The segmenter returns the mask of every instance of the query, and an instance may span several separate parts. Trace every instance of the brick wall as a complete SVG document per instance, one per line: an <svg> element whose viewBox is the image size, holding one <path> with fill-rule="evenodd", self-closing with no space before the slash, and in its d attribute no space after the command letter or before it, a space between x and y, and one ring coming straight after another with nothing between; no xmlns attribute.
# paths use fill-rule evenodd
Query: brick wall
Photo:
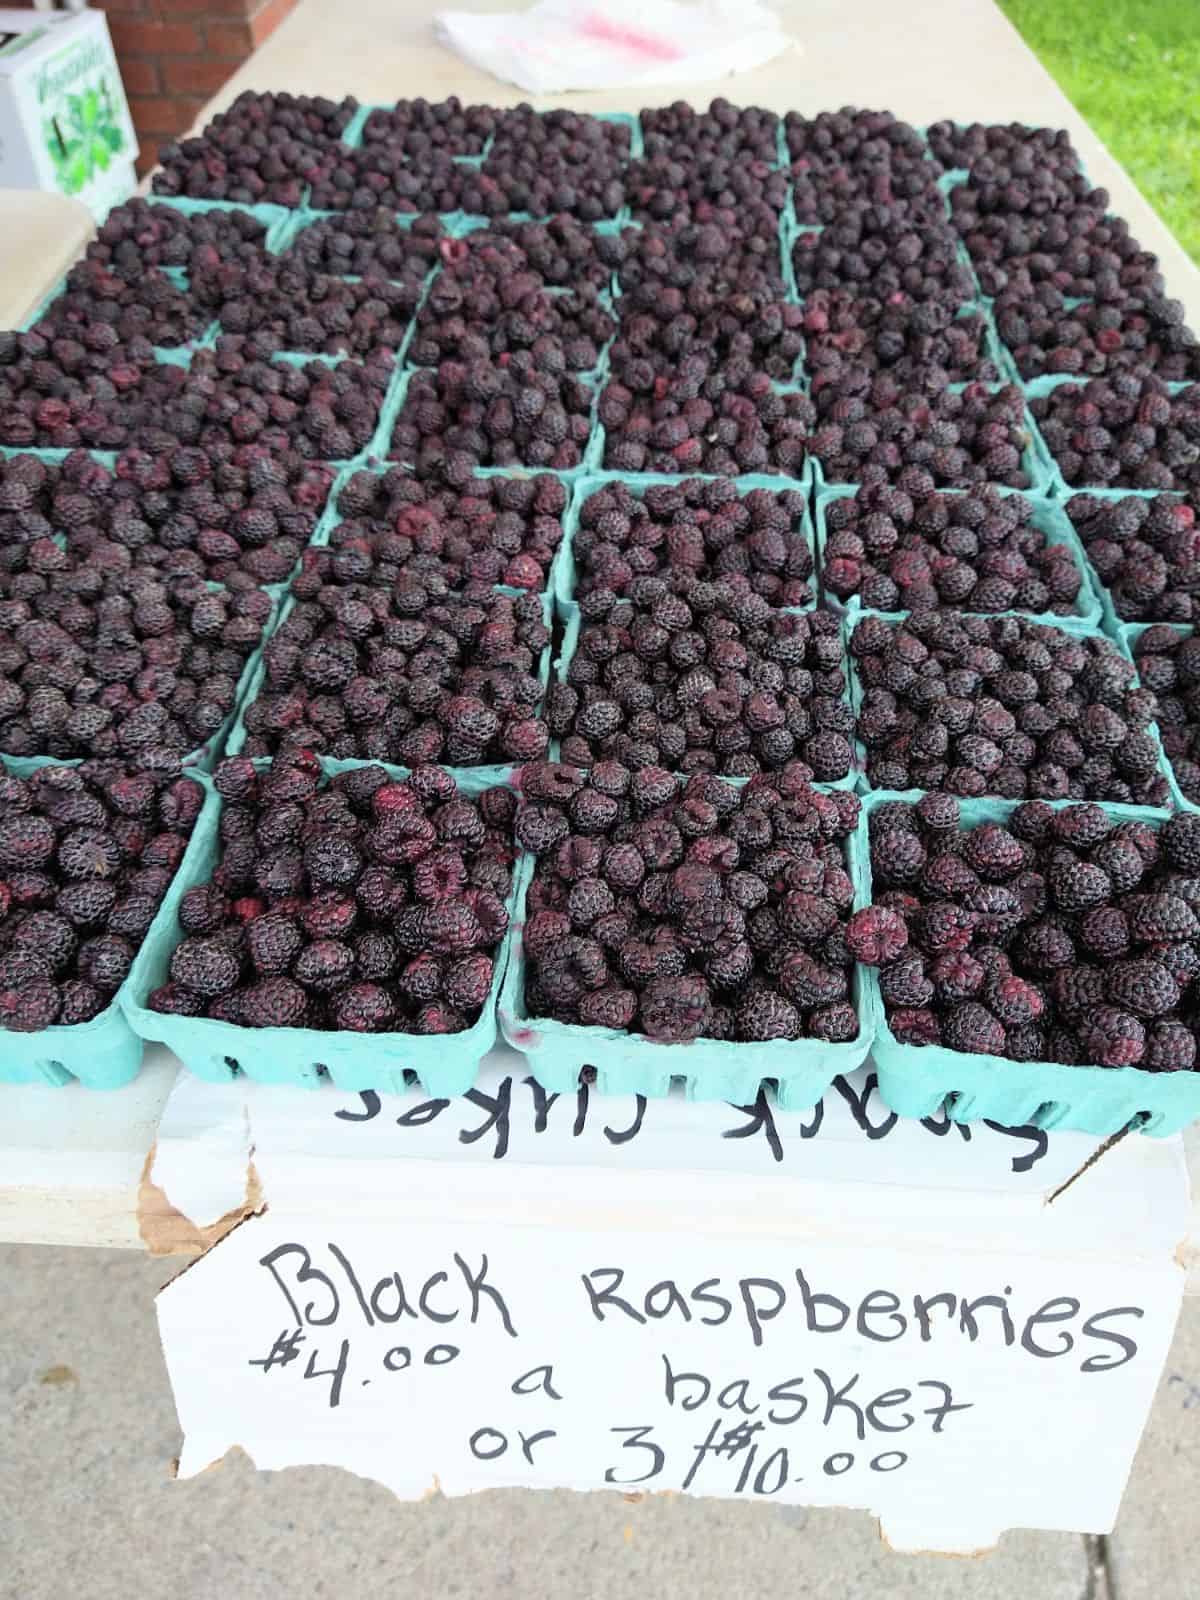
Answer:
<svg viewBox="0 0 1200 1600"><path fill-rule="evenodd" d="M286 17L298 0L90 0L92 7L106 11L130 106L142 149L139 167L143 172L154 164L158 147L190 126L206 102Z"/></svg>

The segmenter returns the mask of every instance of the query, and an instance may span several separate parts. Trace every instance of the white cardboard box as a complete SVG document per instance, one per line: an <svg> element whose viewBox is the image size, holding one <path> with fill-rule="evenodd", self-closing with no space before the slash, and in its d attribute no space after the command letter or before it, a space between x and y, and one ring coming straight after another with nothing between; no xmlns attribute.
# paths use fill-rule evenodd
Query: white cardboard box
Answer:
<svg viewBox="0 0 1200 1600"><path fill-rule="evenodd" d="M0 10L0 187L56 190L81 200L98 219L134 191L138 145L103 12L72 13L31 10Z"/></svg>
<svg viewBox="0 0 1200 1600"><path fill-rule="evenodd" d="M754 1107L543 1093L511 1052L496 1050L462 1100L282 1089L243 1082L210 1086L182 1073L161 1120L150 1184L196 1224L245 1219L159 1294L160 1331L184 1436L180 1473L190 1477L239 1444L261 1468L326 1462L378 1480L403 1497L514 1486L692 1494L860 1508L874 1513L894 1548L968 1551L989 1546L1011 1526L1101 1533L1111 1528L1180 1309L1189 1194L1180 1139L1101 1141L1076 1134L896 1120L880 1102L868 1070L837 1082L813 1112L784 1112L764 1093Z"/></svg>

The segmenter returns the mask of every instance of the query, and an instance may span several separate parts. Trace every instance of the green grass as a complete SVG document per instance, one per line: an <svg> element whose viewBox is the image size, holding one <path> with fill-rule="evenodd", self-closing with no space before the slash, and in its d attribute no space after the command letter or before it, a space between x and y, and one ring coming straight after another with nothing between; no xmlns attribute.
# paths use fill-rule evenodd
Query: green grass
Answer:
<svg viewBox="0 0 1200 1600"><path fill-rule="evenodd" d="M1001 8L1058 83L1128 172L1193 259L1200 263L1200 0L997 0Z"/></svg>

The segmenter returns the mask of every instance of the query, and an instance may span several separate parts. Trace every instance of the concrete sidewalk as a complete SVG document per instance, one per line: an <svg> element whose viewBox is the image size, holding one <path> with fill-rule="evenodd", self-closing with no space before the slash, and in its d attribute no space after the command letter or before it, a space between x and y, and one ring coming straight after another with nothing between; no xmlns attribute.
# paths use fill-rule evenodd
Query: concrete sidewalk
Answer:
<svg viewBox="0 0 1200 1600"><path fill-rule="evenodd" d="M1020 1595L1022 1600L1181 1600L1193 1593L1200 1548L1195 1489L1200 1461L1200 1303L1188 1301L1115 1534L1107 1541L1044 1533L1011 1533L990 1556L967 1560L889 1555L866 1514L665 1498L631 1504L614 1494L502 1492L404 1505L373 1484L327 1468L259 1475L241 1458L181 1485L167 1477L179 1436L155 1328L151 1297L180 1265L129 1253L5 1246L0 1255L0 1600L129 1600L170 1595L171 1600L372 1600L405 1592L425 1600L513 1595L525 1600L644 1600L648 1594L704 1600L768 1593L825 1600L969 1600Z"/></svg>

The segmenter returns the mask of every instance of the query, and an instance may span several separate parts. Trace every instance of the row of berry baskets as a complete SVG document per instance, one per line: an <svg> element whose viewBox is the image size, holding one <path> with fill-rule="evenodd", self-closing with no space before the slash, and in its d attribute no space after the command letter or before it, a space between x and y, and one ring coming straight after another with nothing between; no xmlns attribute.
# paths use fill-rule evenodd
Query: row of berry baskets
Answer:
<svg viewBox="0 0 1200 1600"><path fill-rule="evenodd" d="M202 1077L228 1077L236 1071L269 1081L310 1084L328 1076L344 1088L399 1088L412 1074L433 1094L465 1090L500 1029L511 1044L528 1057L534 1075L552 1092L571 1089L583 1068L593 1069L602 1090L662 1095L677 1078L695 1098L750 1099L764 1080L776 1084L781 1102L794 1107L814 1104L834 1076L861 1063L873 1048L883 1098L904 1114L925 1115L947 1100L952 1115L1112 1132L1143 1115L1149 1132L1167 1133L1200 1113L1189 1097L1200 1075L1151 1073L1140 1069L1025 1063L899 1042L889 1031L873 971L856 968L852 994L859 1027L852 1041L776 1040L761 1044L699 1039L687 1045L658 1043L633 1033L555 1022L525 1015L524 959L519 933L533 862L520 861L509 906L510 926L497 955L488 1000L472 1027L453 1036L369 1035L290 1028L251 1028L206 1018L164 1016L145 1005L151 991L162 982L178 939L177 908L186 889L206 880L215 862L221 805L202 769L187 773L206 795L200 816L175 879L113 1004L89 1022L6 1036L0 1079L62 1082L74 1077L100 1088L126 1081L138 1070L144 1039L163 1040ZM578 618L569 566L579 504L597 480L576 484L559 562L548 586L569 635ZM848 855L857 908L871 902L870 871L864 821ZM1086 574L1087 563L1060 508L1043 501L1037 511L1047 537L1068 542ZM455 772L463 793L476 793L488 783L519 783L516 770L495 768ZM1078 617L1036 619L1075 631L1097 635L1090 587ZM802 532L819 563L824 495L818 495L816 538L807 517ZM866 815L891 797L873 794L861 771L847 785L866 793ZM1004 814L1004 801L969 802L967 815ZM1108 628L1126 654L1143 629ZM197 765L210 768L222 744L214 739ZM852 605L842 624L846 638L863 612ZM7 760L8 769L18 775L39 763ZM739 486L783 488L787 481L769 479ZM857 697L853 663L847 655L850 699Z"/></svg>
<svg viewBox="0 0 1200 1600"><path fill-rule="evenodd" d="M526 1017L523 952L518 934L533 863L518 865L507 933L495 962L490 996L473 1027L451 1037L341 1034L300 1029L253 1029L204 1018L167 1018L145 1006L178 943L176 916L182 893L212 872L219 824L219 801L201 770L188 778L205 789L205 802L186 855L115 1003L90 1022L7 1036L2 1078L116 1085L138 1071L144 1037L168 1043L200 1076L225 1078L237 1071L276 1082L311 1083L328 1076L345 1088L396 1088L412 1073L432 1093L457 1093L469 1085L499 1026L509 1042L529 1058L534 1075L552 1091L569 1090L588 1066L606 1090L662 1095L676 1077L698 1098L747 1099L768 1079L788 1106L813 1104L835 1075L859 1064L873 1048L884 1097L905 1114L926 1115L949 1096L951 1114L1014 1122L1034 1121L1107 1133L1144 1114L1150 1131L1169 1132L1196 1114L1188 1098L1197 1074L1154 1075L1132 1067L1057 1067L1042 1061L1025 1064L898 1042L888 1030L874 973L859 967L852 986L859 1034L843 1043L776 1039L760 1046L712 1039L670 1046L628 1033ZM578 483L561 560L551 586L569 646L579 617L566 567L571 557L570 534L590 483ZM870 902L869 857L861 839L849 859L856 907ZM494 768L455 773L469 795L491 782L518 783L518 771ZM1039 619L1079 634L1099 635L1089 613L1074 619ZM867 794L866 813L888 798L872 793L861 770L846 784ZM1112 629L1126 655L1142 629ZM859 702L853 660L846 652L850 699ZM866 613L852 606L843 623L843 638ZM802 535L818 553L822 495L818 498L818 539L807 524ZM1037 515L1061 519L1063 537L1070 529L1060 511L1043 505ZM210 766L220 749L215 740L199 765ZM38 763L9 761L10 772L19 773ZM978 802L1001 810L1004 802Z"/></svg>
<svg viewBox="0 0 1200 1600"><path fill-rule="evenodd" d="M483 1058L499 1037L527 1059L533 1077L550 1092L573 1092L587 1071L601 1092L664 1096L680 1081L691 1099L748 1103L769 1083L783 1107L802 1110L816 1103L837 1077L872 1059L882 1099L902 1116L927 1117L944 1108L952 1118L1113 1134L1131 1125L1153 1135L1168 1135L1200 1116L1200 1072L1014 1060L897 1038L889 1023L875 966L855 963L848 988L858 1033L850 1039L772 1038L755 1043L696 1036L685 1043L663 1042L623 1029L557 1021L529 1013L522 932L537 860L516 847L505 929L495 955L488 994L473 1025L454 1034L370 1033L284 1026L250 1027L205 1016L163 1013L148 1002L167 980L179 942L179 906L187 891L209 883L221 853L223 802L208 775L194 770L186 778L203 791L203 802L179 868L114 1003L89 1023L7 1036L1 1069L7 1080L61 1083L73 1077L92 1087L115 1087L135 1076L145 1041L161 1041L201 1079L225 1082L237 1074L272 1084L314 1086L327 1079L347 1091L397 1091L416 1082L433 1097L460 1094L471 1088ZM873 816L920 800L921 792L867 794L844 849L854 914L875 903L869 840ZM961 801L959 827L968 831L1011 819L1017 803L982 799ZM1170 824L1168 814L1118 806L1096 807L1111 828L1132 823L1157 830ZM464 773L455 777L459 796L476 798L491 786L489 779ZM324 760L321 782L370 764ZM13 775L28 774L32 765L8 760ZM385 768L389 781L404 782L406 769ZM520 772L511 772L506 787L519 790Z"/></svg>
<svg viewBox="0 0 1200 1600"><path fill-rule="evenodd" d="M986 325L985 346L991 354L986 375L949 385L954 390L1018 391L1024 403L1021 427L1026 439L1020 464L1029 492L1061 499L1081 490L1068 484L1045 442L1028 404L1069 383L1081 388L1087 379L1064 374L1024 380L996 332L988 299L980 293L960 309L958 315L979 314ZM430 272L398 346L388 352L392 364L390 381L374 436L353 458L359 465L387 451L412 377L425 369L412 362L408 352L432 282L448 268L440 265ZM276 206L237 206L231 202L188 200L173 196L152 196L153 204L188 213L210 210L236 210L251 214L267 228L263 246L273 255L281 255L314 220L339 217L339 212L288 211ZM597 403L610 377L609 354L615 334L602 346L598 365L589 372L571 373L592 391L591 426L581 465L557 473L569 482L584 472L611 471L605 464L607 433L597 416ZM201 333L170 348L154 348L155 362L187 368L197 350L213 348L221 332L220 322L212 321ZM349 350L277 350L270 360L310 369L326 368L348 358ZM801 352L789 381L774 382L776 394L811 393L813 377ZM462 236L501 219L465 218L455 214L442 216L451 236ZM817 487L833 485L819 458L809 457L796 476ZM25 330L35 327L62 293L68 280L64 276L25 322ZM779 218L785 283L791 272L789 255L792 232L784 215ZM621 287L615 274L605 294L610 307L620 314ZM585 225L602 233L632 225L624 218ZM397 214L396 227L404 229L417 220L410 214ZM803 305L804 296L783 287L780 294ZM1166 387L1173 393L1183 392L1189 385L1174 383Z"/></svg>
<svg viewBox="0 0 1200 1600"><path fill-rule="evenodd" d="M552 681L567 683L583 630L583 617L577 598L579 578L575 560L575 543L582 503L615 480L587 476L574 485L563 519L563 536L546 578L546 588L541 597L545 622L553 628L552 642L542 653L537 672L544 691ZM1101 607L1098 587L1081 544L1061 506L1033 497L1033 523L1048 544L1066 547L1081 579L1072 614L1018 612L1000 613L1088 640L1104 640L1129 664L1147 625L1122 624ZM902 625L906 611L882 612L861 605L856 596L844 605L821 588L826 504L855 491L836 489L818 493L815 518L804 508L794 532L812 563L811 599L803 605L775 608L784 612L810 613L822 604L838 613L845 700L856 718L862 702L862 684L850 644L856 627L866 618L877 617L892 625ZM295 604L284 585L282 600L275 606L261 645L249 659L239 689L238 701L218 736L185 760L210 772L221 753L240 754L246 742L245 712L264 688L264 646ZM818 774L819 781L865 794L872 789L861 742L855 741L855 757L846 775ZM1157 748L1159 773L1171 807L1197 809L1184 795L1162 747L1158 729L1152 724L1148 730ZM739 495L801 487L792 482L753 475L735 481ZM621 480L634 496L642 496L652 484L668 485L685 481L649 475ZM321 520L312 544L327 544L337 523L335 484L329 512ZM502 762L461 771L502 782L510 768ZM1191 636L1192 629L1178 626L1171 631L1181 637ZM496 593L514 595L520 592L497 584ZM548 753L559 758L560 741L554 740Z"/></svg>

